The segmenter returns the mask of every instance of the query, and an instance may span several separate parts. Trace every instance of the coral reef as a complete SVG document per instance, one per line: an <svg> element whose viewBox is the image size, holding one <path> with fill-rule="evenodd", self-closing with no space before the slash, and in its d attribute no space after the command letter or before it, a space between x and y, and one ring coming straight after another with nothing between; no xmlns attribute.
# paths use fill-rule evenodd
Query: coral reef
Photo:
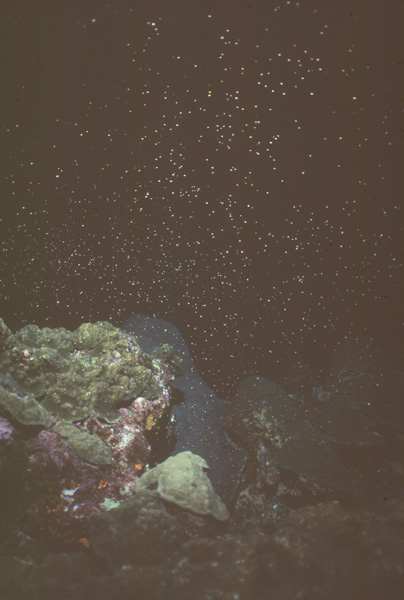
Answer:
<svg viewBox="0 0 404 600"><path fill-rule="evenodd" d="M1 342L8 345L7 351L0 354L0 370L20 384L27 392L31 393L50 414L67 421L80 421L92 414L112 423L120 419L119 408L130 404L135 399L141 396L147 399L156 399L166 394L166 385L170 379L170 371L161 359L153 360L142 352L135 338L105 322L100 322L93 324L85 323L72 333L61 328L52 330L31 325L25 327L12 336L7 333Z"/></svg>
<svg viewBox="0 0 404 600"><path fill-rule="evenodd" d="M167 339L162 323L141 318L138 323L157 329L147 344L107 323L84 324L74 332L28 326L14 334L0 321L0 599L39 600L46 596L69 600L175 599L266 600L270 598L316 598L320 600L401 598L404 587L404 510L402 373L382 371L362 360L337 360L327 379L317 381L307 369L281 384L257 376L245 378L228 402L220 402L199 379L175 327ZM177 431L181 443L206 449L211 439L211 452L217 452L213 479L220 481L220 463L223 459L223 489L233 500L227 507L210 479L210 461L171 439ZM172 421L172 401L182 391L189 406L176 412L177 424ZM181 358L185 360L186 375L181 375Z"/></svg>
<svg viewBox="0 0 404 600"><path fill-rule="evenodd" d="M151 457L151 446L147 436L169 421L171 383L181 371L180 361L168 346L157 349L153 356L143 353L134 337L106 323L84 324L72 333L62 328L52 330L29 325L14 334L0 321L0 393L1 441L9 443L15 442L28 465L24 473L24 484L27 497L34 494L41 480L42 488L35 506L28 507L28 513L35 513L41 529L62 542L76 543L86 538L88 530L87 517L95 511L104 510L110 501L117 504L132 488ZM2 485L11 485L6 478Z"/></svg>

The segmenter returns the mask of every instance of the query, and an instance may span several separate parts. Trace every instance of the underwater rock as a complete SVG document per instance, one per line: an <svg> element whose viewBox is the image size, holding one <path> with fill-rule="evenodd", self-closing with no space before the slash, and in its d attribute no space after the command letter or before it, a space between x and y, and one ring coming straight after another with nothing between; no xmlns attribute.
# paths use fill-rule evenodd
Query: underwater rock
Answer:
<svg viewBox="0 0 404 600"><path fill-rule="evenodd" d="M255 453L264 448L268 451L272 449L276 452L284 443L284 434L278 423L271 414L269 407L262 404L254 408L238 413L224 421L224 426L230 437L240 446L244 448L251 453Z"/></svg>
<svg viewBox="0 0 404 600"><path fill-rule="evenodd" d="M307 499L314 493L332 491L350 495L361 493L357 484L363 478L361 474L365 465L364 456L369 456L366 467L369 471L367 479L374 481L372 464L382 455L383 449L389 447L389 452L400 453L399 442L403 429L402 377L393 371L383 374L373 366L370 370L358 370L358 364L362 366L367 363L361 354L361 361L354 362L351 369L349 363L338 362L338 370L332 373L327 383L321 385L321 395L318 386L314 386L312 395L287 394L282 387L262 377L248 377L240 384L231 402L226 403L226 431L231 438L248 450L258 471L256 481L268 480L267 472L273 474L272 468L280 469L281 480L286 475L289 486L292 478L285 471L295 474L295 482L302 495L302 486L306 485ZM279 430L278 444L274 443L272 432Z"/></svg>
<svg viewBox="0 0 404 600"><path fill-rule="evenodd" d="M14 419L23 425L42 426L49 427L51 423L51 419L49 413L37 402L33 396L27 393L23 395L11 390L13 389L6 385L4 378L0 378L0 407Z"/></svg>
<svg viewBox="0 0 404 600"><path fill-rule="evenodd" d="M308 411L301 406L278 385L262 377L251 376L245 379L238 388L231 402L227 403L227 412L226 429L230 437L248 449L258 469L257 480L272 482L274 469L284 469L296 473L299 477L328 489L341 490L351 489L351 478L342 465L332 446L324 440L309 421Z"/></svg>
<svg viewBox="0 0 404 600"><path fill-rule="evenodd" d="M258 565L261 572L261 588L270 586L275 598L320 598L330 600L363 598L375 600L386 596L391 599L400 598L404 580L401 566L404 558L404 548L397 530L403 532L403 511L386 518L381 518L371 513L345 510L336 501L302 508L291 513L288 522L275 531L273 536L263 537L257 546ZM258 595L259 600L265 596Z"/></svg>
<svg viewBox="0 0 404 600"><path fill-rule="evenodd" d="M74 425L63 421L59 421L54 425L53 430L61 436L66 439L69 446L73 451L86 461L95 465L112 464L113 459L107 447L101 439L96 435L91 435L88 433L79 429Z"/></svg>
<svg viewBox="0 0 404 600"><path fill-rule="evenodd" d="M327 391L332 391L332 400L323 406L317 406L316 422L326 436L331 435L340 443L345 444L378 445L381 440L373 434L387 425L398 432L403 432L404 422L404 404L402 400L404 392L404 380L401 361L389 356L378 347L375 341L362 336L346 339L335 348L326 387ZM327 414L332 425L331 429L327 421Z"/></svg>
<svg viewBox="0 0 404 600"><path fill-rule="evenodd" d="M185 451L171 457L142 475L136 485L136 490L149 489L156 489L157 494L163 499L176 505L181 508L203 516L211 515L222 522L230 517L226 506L217 495L206 472L209 468L205 460L189 451Z"/></svg>
<svg viewBox="0 0 404 600"><path fill-rule="evenodd" d="M102 558L109 566L134 565L153 565L160 562L170 556L186 538L183 529L177 519L165 510L163 503L155 493L147 490L143 490L124 500L120 506L107 512L94 514L91 518L89 540L90 546L95 555Z"/></svg>
<svg viewBox="0 0 404 600"><path fill-rule="evenodd" d="M218 598L225 600L266 600L270 598L332 600L355 600L362 598L369 600L397 600L402 598L404 549L402 541L404 530L404 514L402 505L385 515L377 515L371 512L343 508L335 502L314 505L289 512L286 521L265 531L259 526L250 525L247 532L234 531L212 536L187 536L174 517L163 510L160 501L149 492L143 491L124 501L122 508L92 516L87 552L35 552L28 555L0 555L0 597L9 600L60 598L64 600L120 600L134 597L138 600L178 600Z"/></svg>
<svg viewBox="0 0 404 600"><path fill-rule="evenodd" d="M278 385L264 377L256 376L249 376L242 381L237 388L230 401L226 403L226 414L228 418L243 412L249 412L260 409L265 408L270 416L287 435L299 434L304 413L300 410L298 405L292 397L284 390L282 386Z"/></svg>
<svg viewBox="0 0 404 600"><path fill-rule="evenodd" d="M224 412L222 403L199 375L185 341L177 328L171 323L139 313L133 316L122 326L123 330L136 336L143 351L153 355L153 351L165 344L169 344L176 356L181 357L184 374L176 377L174 387L180 394L182 401L174 404L172 411L175 416L175 432L176 442L173 454L188 450L204 458L210 466L209 475L215 489L223 500L228 504L233 499L240 481L240 476L246 460L246 452L230 443L225 434L223 427Z"/></svg>
<svg viewBox="0 0 404 600"><path fill-rule="evenodd" d="M330 381L328 389L332 390L332 398L327 402L319 402L315 404L310 412L310 420L319 433L326 439L341 445L381 446L387 441L380 433L386 425L399 432L404 432L404 404L402 400L404 389L404 379L397 374L382 374L378 371L365 373L345 369Z"/></svg>
<svg viewBox="0 0 404 600"><path fill-rule="evenodd" d="M267 600L268 594L277 598L357 599L401 598L404 581L402 568L404 523L402 439L388 446L384 457L376 444L354 443L356 439L368 440L369 422L385 422L382 410L357 410L380 376L340 370L341 388L336 382L305 404L265 378L247 378L226 408L234 436L249 454L248 471L253 471L253 455L260 477L240 493L230 521L227 512L208 480L206 458L181 451L139 478L151 453L146 436L161 420L170 406L173 379L181 367L172 348L161 346L147 356L133 339L135 364L150 370L157 383L154 398L144 394L117 402L111 423L96 410L77 422L51 413L52 427L42 422L28 428L30 405L20 399L33 398L43 411L41 385L41 356L55 362L44 366L49 382L57 389L57 378L66 366L63 360L64 330L49 330L42 335L47 339L42 356L37 346L23 346L36 329L23 333L19 339L6 331L0 364L8 366L0 380L3 400L0 410L0 526L0 599L51 598L113 600L136 597L140 600L207 598ZM225 447L215 444L222 425L223 403L209 398L194 406L192 365L185 366L191 376L185 379L185 394L190 400L178 433L182 442L212 443L213 451L219 449L215 477L220 480L220 465L223 460L223 475L234 491L235 473ZM354 446L364 460L352 473L360 473L362 495L355 494L354 502L347 505L327 501L344 494L324 494L324 488L346 486L345 472L338 473L341 446L347 449L344 462ZM391 397L398 404L394 384L383 387L388 407ZM121 361L119 350L110 354L111 361ZM32 377L33 386L29 393L23 388ZM105 454L105 463L92 457ZM208 422L193 422L193 417L203 420L205 414ZM396 431L403 424L396 418ZM41 409L31 404L32 413ZM353 426L343 427L350 418Z"/></svg>
<svg viewBox="0 0 404 600"><path fill-rule="evenodd" d="M344 467L333 446L315 437L310 437L309 432L299 437L294 437L287 440L280 450L276 458L276 464L282 469L286 469L296 474L309 482L312 482L326 490L332 489L338 491L342 490L347 491L351 491L352 487L352 479L349 473Z"/></svg>

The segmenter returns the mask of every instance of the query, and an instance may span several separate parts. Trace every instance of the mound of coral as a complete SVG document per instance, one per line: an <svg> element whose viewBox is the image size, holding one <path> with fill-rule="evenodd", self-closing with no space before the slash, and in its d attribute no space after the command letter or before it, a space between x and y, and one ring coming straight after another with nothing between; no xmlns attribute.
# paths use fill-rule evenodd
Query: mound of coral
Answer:
<svg viewBox="0 0 404 600"><path fill-rule="evenodd" d="M56 330L29 325L14 334L0 321L0 442L2 446L1 466L7 477L2 482L3 494L11 495L17 471L24 474L18 485L22 496L20 510L25 511L25 519L36 514L37 526L62 543L86 543L89 515L105 506L118 505L121 499L131 492L139 476L148 464L151 456L150 438L162 429L169 438L170 406L170 387L175 375L181 372L180 360L174 356L170 348L162 346L151 357L143 352L135 338L105 322L83 325L73 332L61 328ZM12 457L18 455L19 464L13 467ZM37 497L34 508L29 501L33 494ZM8 510L15 511L14 501Z"/></svg>

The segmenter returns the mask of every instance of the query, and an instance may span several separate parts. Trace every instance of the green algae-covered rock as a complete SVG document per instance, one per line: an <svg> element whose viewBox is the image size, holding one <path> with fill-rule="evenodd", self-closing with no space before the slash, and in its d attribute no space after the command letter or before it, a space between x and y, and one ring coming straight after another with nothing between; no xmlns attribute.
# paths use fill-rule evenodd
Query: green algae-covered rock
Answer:
<svg viewBox="0 0 404 600"><path fill-rule="evenodd" d="M136 485L136 490L156 488L157 494L163 499L191 512L201 515L211 515L217 519L223 521L229 518L229 514L225 505L217 495L207 475L208 465L203 458L189 451L185 451L171 457L142 475Z"/></svg>
<svg viewBox="0 0 404 600"><path fill-rule="evenodd" d="M28 325L13 335L6 327L0 328L4 347L5 341L7 348L0 352L0 370L13 378L37 399L48 412L58 418L68 421L79 421L91 415L97 416L112 424L120 419L119 407L128 405L140 395L146 398L160 398L163 392L159 379L160 374L158 364L142 352L134 337L125 333L106 322L84 323L74 333L64 329L39 328L35 325Z"/></svg>
<svg viewBox="0 0 404 600"><path fill-rule="evenodd" d="M47 427L50 426L51 422L50 416L44 408L36 401L34 397L28 394L26 395L20 395L6 389L0 382L0 408L4 409L9 415L23 425L31 425L35 426L40 425Z"/></svg>
<svg viewBox="0 0 404 600"><path fill-rule="evenodd" d="M60 421L54 425L53 430L67 440L69 447L77 454L86 461L92 464L97 465L110 464L114 462L107 447L101 439L96 435L92 435L85 431L80 430L75 425L62 421Z"/></svg>
<svg viewBox="0 0 404 600"><path fill-rule="evenodd" d="M10 329L6 326L5 322L0 317L0 352L6 348L7 348L10 343L12 337L12 333Z"/></svg>

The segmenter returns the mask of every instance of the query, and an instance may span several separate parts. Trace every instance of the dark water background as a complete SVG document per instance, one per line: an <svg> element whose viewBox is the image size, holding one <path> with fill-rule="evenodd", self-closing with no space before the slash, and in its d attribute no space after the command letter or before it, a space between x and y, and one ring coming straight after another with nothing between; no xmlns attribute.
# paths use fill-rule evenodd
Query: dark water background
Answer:
<svg viewBox="0 0 404 600"><path fill-rule="evenodd" d="M389 364L399 360L403 339L403 127L404 55L402 43L403 1L280 2L265 1L173 2L97 2L13 2L1 4L2 74L2 109L0 314L14 331L31 321L41 326L75 328L84 321L107 320L118 326L133 313L142 312L174 323L184 335L201 374L220 395L227 396L244 376L256 373L277 379L306 364L314 371L330 369L336 348L347 339L359 338Z"/></svg>

